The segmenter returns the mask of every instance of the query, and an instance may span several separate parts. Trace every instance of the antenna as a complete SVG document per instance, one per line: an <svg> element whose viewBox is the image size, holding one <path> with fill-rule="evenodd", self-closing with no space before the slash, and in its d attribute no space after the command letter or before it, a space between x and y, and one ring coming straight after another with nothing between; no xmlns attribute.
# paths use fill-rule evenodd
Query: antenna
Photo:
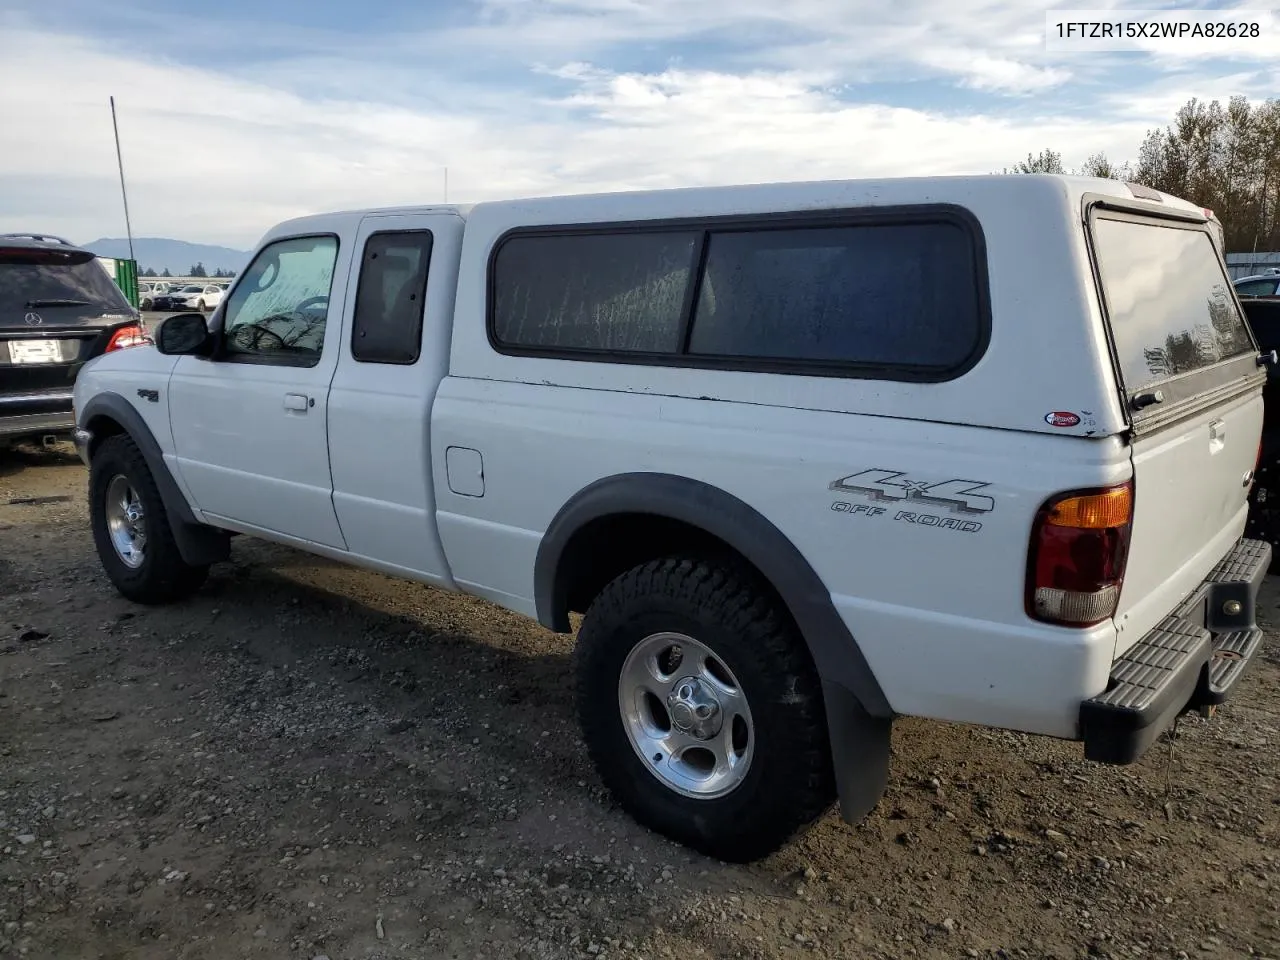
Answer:
<svg viewBox="0 0 1280 960"><path fill-rule="evenodd" d="M448 204L448 167L444 166L444 203Z"/></svg>
<svg viewBox="0 0 1280 960"><path fill-rule="evenodd" d="M130 257L131 261L136 259L134 255L131 226L128 207L126 187L119 136L114 96L109 97L110 103L121 187Z"/></svg>

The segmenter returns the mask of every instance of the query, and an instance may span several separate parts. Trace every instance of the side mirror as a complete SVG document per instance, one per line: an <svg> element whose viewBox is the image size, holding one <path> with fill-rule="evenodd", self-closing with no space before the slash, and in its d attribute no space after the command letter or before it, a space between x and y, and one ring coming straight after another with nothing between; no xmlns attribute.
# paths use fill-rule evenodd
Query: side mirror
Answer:
<svg viewBox="0 0 1280 960"><path fill-rule="evenodd" d="M213 340L204 315L193 312L173 315L161 321L156 330L154 338L156 348L161 354L180 356L184 355L207 356L211 351Z"/></svg>

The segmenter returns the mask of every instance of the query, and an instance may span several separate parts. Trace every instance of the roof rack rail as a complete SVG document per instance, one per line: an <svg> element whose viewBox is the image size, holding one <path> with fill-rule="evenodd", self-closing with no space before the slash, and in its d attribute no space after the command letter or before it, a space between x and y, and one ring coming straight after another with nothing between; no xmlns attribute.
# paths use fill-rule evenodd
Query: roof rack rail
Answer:
<svg viewBox="0 0 1280 960"><path fill-rule="evenodd" d="M14 233L6 233L0 234L0 238L9 239L26 239L44 242L56 242L68 246L76 246L68 240L54 235L23 232L16 232Z"/></svg>

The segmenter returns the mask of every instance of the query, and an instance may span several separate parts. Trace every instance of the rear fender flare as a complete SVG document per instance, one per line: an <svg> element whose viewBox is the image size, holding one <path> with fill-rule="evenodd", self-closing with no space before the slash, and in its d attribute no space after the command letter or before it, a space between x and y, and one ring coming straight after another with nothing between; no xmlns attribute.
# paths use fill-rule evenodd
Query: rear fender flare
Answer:
<svg viewBox="0 0 1280 960"><path fill-rule="evenodd" d="M836 611L830 592L799 549L770 521L746 502L710 484L672 474L630 473L603 478L582 489L561 508L544 533L535 561L535 602L540 623L553 630L567 633L569 626L566 605L567 585L561 581L561 559L574 534L592 521L618 514L651 514L680 521L715 536L747 559L772 585L797 624L820 676L843 818L854 823L870 812L884 792L889 764L892 709L858 643Z"/></svg>

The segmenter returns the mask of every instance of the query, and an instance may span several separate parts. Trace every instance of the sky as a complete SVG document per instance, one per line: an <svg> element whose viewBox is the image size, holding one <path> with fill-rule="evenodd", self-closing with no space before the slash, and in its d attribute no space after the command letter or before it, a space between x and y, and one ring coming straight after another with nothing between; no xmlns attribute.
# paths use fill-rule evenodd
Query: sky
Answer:
<svg viewBox="0 0 1280 960"><path fill-rule="evenodd" d="M115 96L134 234L250 248L279 219L325 210L443 201L462 202L522 196L711 184L994 172L1049 146L1072 168L1099 150L1114 160L1134 159L1146 131L1165 126L1188 98L1266 97L1280 91L1280 42L1230 55L1046 50L1045 6L968 0L383 0L356 3L309 0L0 0L0 231L46 231L80 242L125 234L108 97Z"/></svg>

